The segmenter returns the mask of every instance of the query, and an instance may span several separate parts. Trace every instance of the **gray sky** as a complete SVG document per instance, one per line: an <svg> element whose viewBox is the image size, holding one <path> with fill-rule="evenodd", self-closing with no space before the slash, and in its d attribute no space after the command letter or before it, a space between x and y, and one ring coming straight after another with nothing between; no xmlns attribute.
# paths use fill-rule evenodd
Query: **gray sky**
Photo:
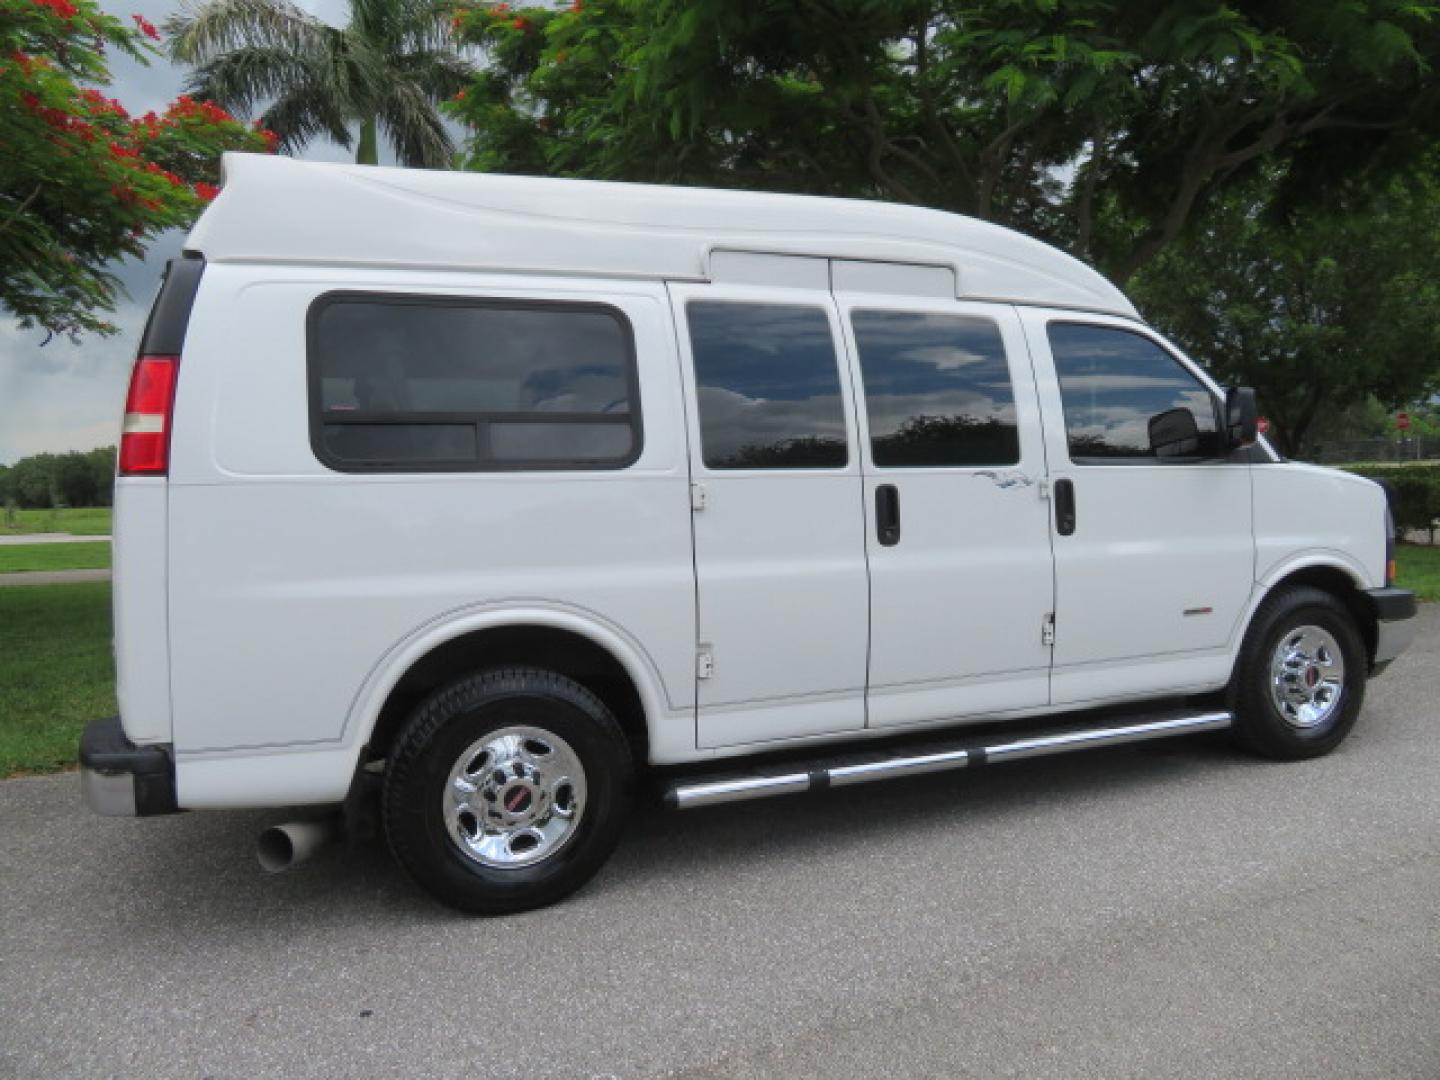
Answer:
<svg viewBox="0 0 1440 1080"><path fill-rule="evenodd" d="M77 346L58 338L42 346L44 333L22 331L8 314L0 310L0 465L34 453L86 449L116 443L124 394L137 341L166 260L179 252L184 236L176 231L157 240L143 262L125 261L115 268L129 295L121 298L111 319L121 330L114 337L85 336ZM112 57L114 78L109 90L132 114L160 111L183 89L185 71L156 58L148 68L122 57ZM137 12L159 25L179 6L177 0L102 0L101 7L125 20ZM329 22L344 22L345 0L300 0L302 6ZM319 160L351 161L350 153L332 143L312 145L304 157Z"/></svg>

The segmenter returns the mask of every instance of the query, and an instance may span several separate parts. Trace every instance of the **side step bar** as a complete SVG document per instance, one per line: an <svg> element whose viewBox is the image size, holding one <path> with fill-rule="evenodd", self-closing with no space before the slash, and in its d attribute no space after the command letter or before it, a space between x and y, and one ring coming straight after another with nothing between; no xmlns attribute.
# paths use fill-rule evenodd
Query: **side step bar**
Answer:
<svg viewBox="0 0 1440 1080"><path fill-rule="evenodd" d="M1142 720L1127 724L1066 730L983 745L960 745L928 748L925 752L889 752L871 757L851 756L811 766L708 779L678 779L664 789L664 801L668 807L680 810L977 766L1225 729L1233 724L1233 714L1219 710Z"/></svg>

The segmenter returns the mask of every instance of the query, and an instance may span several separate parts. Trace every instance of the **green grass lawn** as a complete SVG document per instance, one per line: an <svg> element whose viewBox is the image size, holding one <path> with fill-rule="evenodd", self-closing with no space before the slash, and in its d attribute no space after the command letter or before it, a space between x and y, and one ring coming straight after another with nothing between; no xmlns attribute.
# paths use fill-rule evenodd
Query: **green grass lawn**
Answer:
<svg viewBox="0 0 1440 1080"><path fill-rule="evenodd" d="M14 522L9 511L0 511L0 535L12 535L32 533L68 533L74 535L107 535L111 534L112 510L108 507L95 508L71 508L56 510L31 510L21 509L13 512Z"/></svg>
<svg viewBox="0 0 1440 1080"><path fill-rule="evenodd" d="M1440 545L1435 547L1411 544L1402 544L1396 546L1397 574L1397 586L1415 591L1421 600L1440 601Z"/></svg>
<svg viewBox="0 0 1440 1080"><path fill-rule="evenodd" d="M111 638L110 585L102 583L0 587L0 776L53 770L74 765L79 736L88 720L116 713Z"/></svg>
<svg viewBox="0 0 1440 1080"><path fill-rule="evenodd" d="M108 541L67 543L0 545L0 574L13 572L108 568L111 564L111 547Z"/></svg>

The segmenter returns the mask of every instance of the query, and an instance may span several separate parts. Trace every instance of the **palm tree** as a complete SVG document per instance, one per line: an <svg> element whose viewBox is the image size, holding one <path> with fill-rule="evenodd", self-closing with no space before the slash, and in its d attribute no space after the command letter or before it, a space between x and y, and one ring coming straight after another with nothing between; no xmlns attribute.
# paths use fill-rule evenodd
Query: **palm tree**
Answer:
<svg viewBox="0 0 1440 1080"><path fill-rule="evenodd" d="M469 85L474 69L453 46L449 17L436 0L349 0L350 23L341 30L322 23L287 0L208 0L169 19L165 26L172 58L195 68L188 83L192 93L237 113L247 113L258 103L270 102L260 122L279 136L281 148L294 153L322 134L348 149L355 145L357 163L377 164L377 136L382 129L399 162L408 166L443 168L451 164L454 147L435 106Z"/></svg>

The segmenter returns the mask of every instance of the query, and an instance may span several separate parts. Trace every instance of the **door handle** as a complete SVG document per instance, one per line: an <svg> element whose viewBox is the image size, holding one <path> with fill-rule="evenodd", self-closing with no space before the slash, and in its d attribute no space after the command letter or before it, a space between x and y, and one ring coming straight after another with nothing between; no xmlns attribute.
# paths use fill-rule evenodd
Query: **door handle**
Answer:
<svg viewBox="0 0 1440 1080"><path fill-rule="evenodd" d="M1063 536L1073 535L1076 527L1076 503L1073 481L1066 478L1057 480L1054 485L1054 498L1057 532Z"/></svg>
<svg viewBox="0 0 1440 1080"><path fill-rule="evenodd" d="M900 518L898 489L892 484L882 484L875 489L875 512L878 542L883 546L894 546L900 540Z"/></svg>

